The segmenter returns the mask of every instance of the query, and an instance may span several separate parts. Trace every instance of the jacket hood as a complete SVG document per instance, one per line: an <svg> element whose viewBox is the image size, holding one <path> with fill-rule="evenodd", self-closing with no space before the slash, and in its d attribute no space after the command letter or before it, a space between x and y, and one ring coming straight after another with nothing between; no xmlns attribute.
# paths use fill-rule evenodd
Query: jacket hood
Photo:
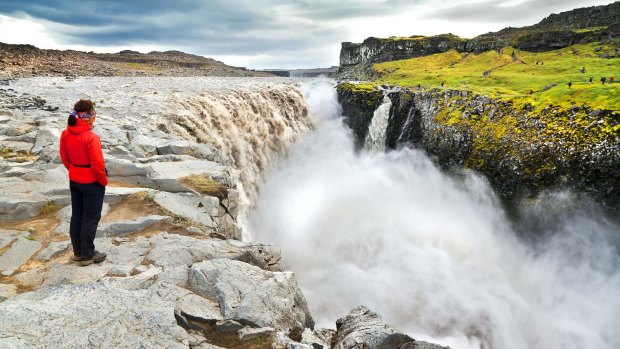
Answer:
<svg viewBox="0 0 620 349"><path fill-rule="evenodd" d="M68 126L67 128L68 132L74 135L80 134L84 132L92 130L92 126L87 122L83 120L78 118L75 125L73 126Z"/></svg>

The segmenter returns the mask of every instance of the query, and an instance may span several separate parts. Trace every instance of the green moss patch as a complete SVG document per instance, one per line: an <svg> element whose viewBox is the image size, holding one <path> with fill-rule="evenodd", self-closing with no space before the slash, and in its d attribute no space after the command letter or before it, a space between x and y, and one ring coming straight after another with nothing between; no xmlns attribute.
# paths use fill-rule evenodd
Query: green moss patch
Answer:
<svg viewBox="0 0 620 349"><path fill-rule="evenodd" d="M616 83L620 75L620 58L617 58L619 47L614 44L589 43L546 52L527 52L510 47L506 47L498 51L488 51L476 54L472 53L460 53L454 50L432 55L404 60L381 63L373 65L373 70L378 77L375 83L415 87L453 89L466 90L493 98L513 101L517 104L528 103L533 106L535 111L540 111L552 104L568 110L575 104L586 104L594 109L618 110L620 105L620 85ZM615 77L616 82L601 84L600 77Z"/></svg>

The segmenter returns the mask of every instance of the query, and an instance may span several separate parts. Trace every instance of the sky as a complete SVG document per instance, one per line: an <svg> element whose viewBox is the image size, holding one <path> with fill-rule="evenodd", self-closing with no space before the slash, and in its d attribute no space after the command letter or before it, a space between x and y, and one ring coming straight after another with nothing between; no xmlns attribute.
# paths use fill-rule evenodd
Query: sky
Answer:
<svg viewBox="0 0 620 349"><path fill-rule="evenodd" d="M255 69L327 67L337 65L341 41L361 42L368 37L431 35L450 33L466 38L511 26L516 27L535 24L550 14L567 11L575 8L611 4L613 0L287 0L27 0L0 0L0 42L16 44L28 44L47 49L70 49L99 52L117 52L127 49L143 52L177 50L217 59L227 64Z"/></svg>

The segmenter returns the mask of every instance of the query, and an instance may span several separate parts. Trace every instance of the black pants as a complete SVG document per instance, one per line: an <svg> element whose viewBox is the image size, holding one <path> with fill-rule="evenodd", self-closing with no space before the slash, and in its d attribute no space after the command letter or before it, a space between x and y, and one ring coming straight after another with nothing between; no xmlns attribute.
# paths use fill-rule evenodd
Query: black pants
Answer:
<svg viewBox="0 0 620 349"><path fill-rule="evenodd" d="M74 253L75 255L80 256L84 259L94 256L95 252L94 241L98 224L100 220L105 192L105 187L96 182L95 183L81 184L70 180L70 185L72 208L72 213L70 225L70 235Z"/></svg>

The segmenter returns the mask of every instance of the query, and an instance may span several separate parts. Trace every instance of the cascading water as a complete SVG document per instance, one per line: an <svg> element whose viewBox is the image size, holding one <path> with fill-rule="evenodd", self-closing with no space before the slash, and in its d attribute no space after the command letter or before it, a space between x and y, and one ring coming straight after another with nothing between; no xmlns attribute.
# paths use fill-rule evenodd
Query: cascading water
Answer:
<svg viewBox="0 0 620 349"><path fill-rule="evenodd" d="M364 144L364 151L385 151L386 130L388 123L390 108L392 104L390 98L386 95L383 100L382 104L376 109L373 115Z"/></svg>
<svg viewBox="0 0 620 349"><path fill-rule="evenodd" d="M267 172L278 156L286 152L289 146L297 141L301 135L313 127L300 90L292 85L274 84L255 88L238 88L226 91L206 91L198 96L177 94L172 97L175 113L166 123L166 129L185 138L193 138L201 142L214 145L219 151L225 161L239 170L239 179L250 199L255 196L263 173Z"/></svg>
<svg viewBox="0 0 620 349"><path fill-rule="evenodd" d="M250 217L251 229L258 240L281 245L287 268L295 271L318 326L332 327L336 319L361 303L383 315L386 320L412 335L460 348L620 348L620 258L612 240L620 230L596 210L584 211L569 193L555 194L539 202L553 202L556 207L574 206L559 218L557 209L545 229L547 238L533 247L519 240L485 180L469 172L457 180L444 174L420 151L405 149L394 152L354 152L351 133L342 123L334 88L329 82L321 81L304 87L304 95L316 124L316 130L302 139L268 177L255 208ZM530 216L545 217L549 205L531 206Z"/></svg>

